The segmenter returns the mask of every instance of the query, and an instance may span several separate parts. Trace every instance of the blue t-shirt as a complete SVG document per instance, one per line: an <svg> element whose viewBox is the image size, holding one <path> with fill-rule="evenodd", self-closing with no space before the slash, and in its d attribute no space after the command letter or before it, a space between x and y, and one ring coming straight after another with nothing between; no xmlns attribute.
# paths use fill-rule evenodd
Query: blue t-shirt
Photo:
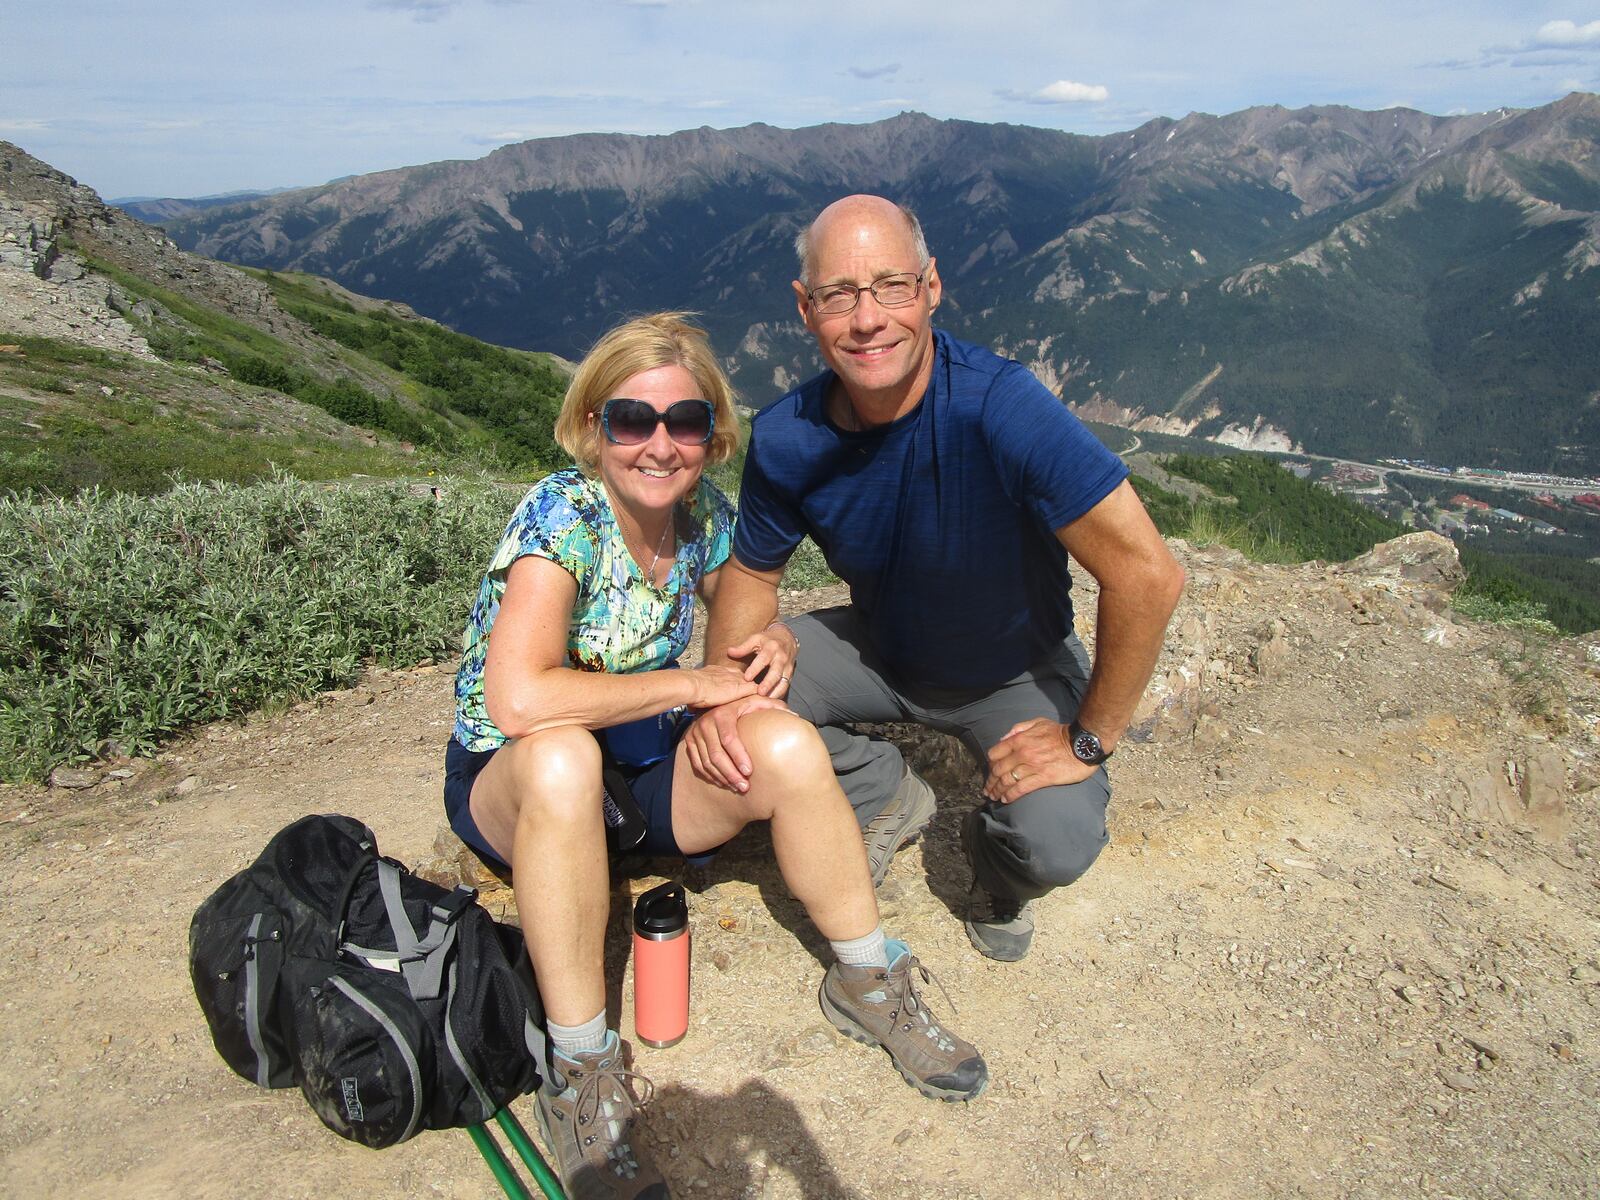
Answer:
<svg viewBox="0 0 1600 1200"><path fill-rule="evenodd" d="M1089 511L1127 476L1127 468L1023 366L935 330L936 362L928 389L917 408L889 425L865 432L842 431L826 417L825 398L834 373L827 370L756 415L745 467L733 548L740 561L757 570L779 569L806 534L818 544L833 571L846 582L879 655L903 683L918 686L981 690L1015 677L1060 643L1072 624L1068 556L1053 532Z"/></svg>

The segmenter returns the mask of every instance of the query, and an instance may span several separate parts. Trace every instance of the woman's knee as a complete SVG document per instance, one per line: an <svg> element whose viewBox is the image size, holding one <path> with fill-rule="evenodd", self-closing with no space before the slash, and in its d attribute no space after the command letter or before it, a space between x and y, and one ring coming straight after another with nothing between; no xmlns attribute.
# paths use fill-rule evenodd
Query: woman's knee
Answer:
<svg viewBox="0 0 1600 1200"><path fill-rule="evenodd" d="M520 802L518 819L563 820L598 812L598 801L602 786L602 758L598 743L591 731L577 726L559 726L522 737L500 753L511 752Z"/></svg>
<svg viewBox="0 0 1600 1200"><path fill-rule="evenodd" d="M763 766L786 773L826 767L831 775L831 761L816 728L808 721L788 711L773 709L763 709L746 715L738 721L739 736L758 771Z"/></svg>

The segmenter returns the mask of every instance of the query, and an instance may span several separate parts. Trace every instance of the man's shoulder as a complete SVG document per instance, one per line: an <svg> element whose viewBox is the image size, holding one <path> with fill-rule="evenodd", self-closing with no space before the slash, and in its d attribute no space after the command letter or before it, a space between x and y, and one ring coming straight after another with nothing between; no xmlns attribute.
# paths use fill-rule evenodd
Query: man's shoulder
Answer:
<svg viewBox="0 0 1600 1200"><path fill-rule="evenodd" d="M1015 365L1013 361L980 344L963 340L939 329L937 336L940 347L952 367L994 374L1008 366Z"/></svg>
<svg viewBox="0 0 1600 1200"><path fill-rule="evenodd" d="M831 372L825 370L796 386L768 405L756 411L752 419L752 426L761 428L763 432L775 429L784 422L798 418L819 396Z"/></svg>
<svg viewBox="0 0 1600 1200"><path fill-rule="evenodd" d="M822 396L832 373L825 370L791 390L755 414L752 420L747 461L759 460L765 468L778 469L778 464L809 460L824 440L825 422L822 416Z"/></svg>
<svg viewBox="0 0 1600 1200"><path fill-rule="evenodd" d="M980 344L964 341L941 330L938 334L941 351L949 367L949 376L953 390L979 400L984 399L997 384L1004 388L1020 388L1026 391L1044 390L1044 385L1022 364Z"/></svg>

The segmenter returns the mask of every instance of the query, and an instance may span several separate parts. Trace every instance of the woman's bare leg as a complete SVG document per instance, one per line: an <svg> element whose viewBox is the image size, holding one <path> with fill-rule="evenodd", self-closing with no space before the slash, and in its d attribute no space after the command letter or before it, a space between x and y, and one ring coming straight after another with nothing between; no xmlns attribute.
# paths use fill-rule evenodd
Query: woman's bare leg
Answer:
<svg viewBox="0 0 1600 1200"><path fill-rule="evenodd" d="M511 865L519 917L548 1019L563 1025L580 1025L605 1008L603 965L604 937L609 909L609 870L602 809L601 754L593 734L581 728L566 725L512 741L495 754L476 779L470 798L471 815L490 846Z"/></svg>
<svg viewBox="0 0 1600 1200"><path fill-rule="evenodd" d="M807 910L818 931L830 941L845 941L865 936L878 927L879 916L860 829L835 776L828 753L814 727L799 716L780 710L758 710L739 719L738 732L754 763L748 792L740 795L706 783L694 776L681 743L674 774L673 833L682 851L695 854L721 845L752 820L770 819L775 856L786 885Z"/></svg>

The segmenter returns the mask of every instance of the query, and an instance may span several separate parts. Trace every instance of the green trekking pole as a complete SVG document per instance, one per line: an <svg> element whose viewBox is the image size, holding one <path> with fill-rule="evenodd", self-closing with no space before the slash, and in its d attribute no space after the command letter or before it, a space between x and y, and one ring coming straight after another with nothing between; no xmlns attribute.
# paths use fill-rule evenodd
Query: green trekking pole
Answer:
<svg viewBox="0 0 1600 1200"><path fill-rule="evenodd" d="M547 1165L516 1117L508 1107L496 1113L495 1118L546 1200L567 1200L557 1178ZM486 1122L467 1128L468 1133L509 1200L532 1200L531 1195L511 1165Z"/></svg>
<svg viewBox="0 0 1600 1200"><path fill-rule="evenodd" d="M508 1105L496 1114L495 1119L500 1126L548 1200L567 1200L555 1174L544 1161L511 1109Z"/></svg>
<svg viewBox="0 0 1600 1200"><path fill-rule="evenodd" d="M496 1141L484 1124L467 1127L467 1132L483 1158L490 1168L508 1200L532 1200L529 1193L510 1165Z"/></svg>

